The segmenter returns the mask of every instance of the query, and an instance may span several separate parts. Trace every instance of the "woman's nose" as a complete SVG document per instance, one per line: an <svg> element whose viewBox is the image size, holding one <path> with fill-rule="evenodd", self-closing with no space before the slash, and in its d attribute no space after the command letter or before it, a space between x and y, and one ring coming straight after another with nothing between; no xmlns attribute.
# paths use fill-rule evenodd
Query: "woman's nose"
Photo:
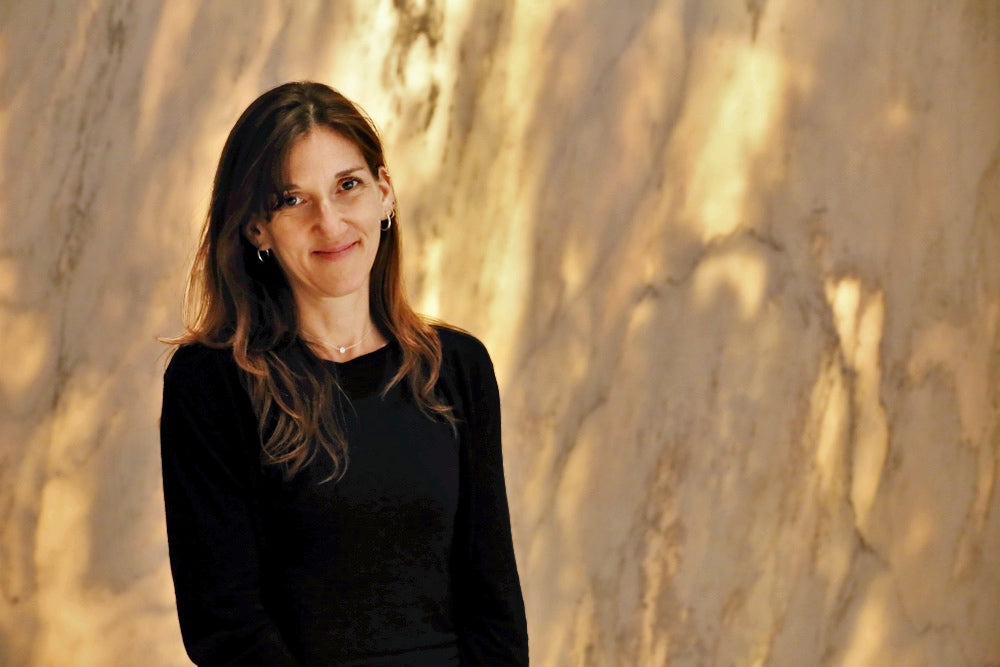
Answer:
<svg viewBox="0 0 1000 667"><path fill-rule="evenodd" d="M337 205L329 200L325 199L321 201L319 214L318 225L325 233L336 233L343 227L344 223L343 213Z"/></svg>

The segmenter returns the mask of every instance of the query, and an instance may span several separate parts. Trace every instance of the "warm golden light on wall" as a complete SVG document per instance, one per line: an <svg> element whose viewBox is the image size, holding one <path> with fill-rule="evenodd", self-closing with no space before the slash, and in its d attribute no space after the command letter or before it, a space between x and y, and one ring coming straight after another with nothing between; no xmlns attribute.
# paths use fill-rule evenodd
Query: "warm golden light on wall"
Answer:
<svg viewBox="0 0 1000 667"><path fill-rule="evenodd" d="M989 557L1000 549L998 337L1000 333L1000 148L999 8L987 4L859 4L771 2L428 2L166 3L158 7L98 0L83 7L9 4L0 43L0 663L16 665L183 665L167 561L159 483L156 422L164 348L154 338L179 331L182 284L206 210L215 162L236 115L261 91L288 79L324 80L362 103L384 134L405 239L408 288L419 310L473 330L490 348L502 389L507 474L516 545L532 637L532 665L628 664L984 664L1000 660L995 634L1000 574Z"/></svg>

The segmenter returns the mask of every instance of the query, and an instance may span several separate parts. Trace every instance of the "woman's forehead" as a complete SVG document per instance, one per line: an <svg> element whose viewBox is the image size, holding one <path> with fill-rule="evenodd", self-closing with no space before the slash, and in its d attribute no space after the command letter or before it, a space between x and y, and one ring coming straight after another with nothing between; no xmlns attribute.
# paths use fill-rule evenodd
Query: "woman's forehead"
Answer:
<svg viewBox="0 0 1000 667"><path fill-rule="evenodd" d="M285 179L292 183L320 178L329 178L367 166L366 160L356 143L343 134L325 126L316 126L307 131L293 142L286 153L282 170Z"/></svg>

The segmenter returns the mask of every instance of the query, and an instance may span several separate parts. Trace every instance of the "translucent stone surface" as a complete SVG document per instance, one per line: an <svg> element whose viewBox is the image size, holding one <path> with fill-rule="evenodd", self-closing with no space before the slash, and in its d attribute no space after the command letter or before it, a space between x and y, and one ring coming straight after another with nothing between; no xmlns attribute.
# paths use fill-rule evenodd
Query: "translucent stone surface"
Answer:
<svg viewBox="0 0 1000 667"><path fill-rule="evenodd" d="M180 302L222 141L238 114L260 91L288 79L321 79L361 102L383 130L397 191L410 294L420 309L476 332L493 352L504 400L505 452L515 537L530 623L533 665L979 665L1000 663L1000 501L996 487L1000 446L1000 5L994 2L845 3L777 0L482 2L463 0L145 3L92 0L85 3L2 3L0 13L0 665L184 665L166 555L156 426L164 348L155 338L181 330Z"/></svg>

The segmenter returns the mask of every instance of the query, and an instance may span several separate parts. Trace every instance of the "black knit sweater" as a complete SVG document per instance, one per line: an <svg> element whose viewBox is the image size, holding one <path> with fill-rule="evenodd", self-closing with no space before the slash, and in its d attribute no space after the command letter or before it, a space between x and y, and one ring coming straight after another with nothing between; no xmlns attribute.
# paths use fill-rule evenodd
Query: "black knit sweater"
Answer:
<svg viewBox="0 0 1000 667"><path fill-rule="evenodd" d="M161 423L161 448L169 549L182 634L190 657L199 665L527 665L527 638L524 610L513 552L501 457L499 399L493 368L485 348L472 336L441 328L444 357L438 391L458 416L457 434L446 422L423 415L399 383L383 397L381 391L400 365L401 353L396 342L343 364L328 363L346 394L342 415L349 445L349 467L341 480L321 483L330 473L330 463L321 456L289 481L276 467L261 464L258 424L231 352L192 345L178 349L166 370Z"/></svg>

